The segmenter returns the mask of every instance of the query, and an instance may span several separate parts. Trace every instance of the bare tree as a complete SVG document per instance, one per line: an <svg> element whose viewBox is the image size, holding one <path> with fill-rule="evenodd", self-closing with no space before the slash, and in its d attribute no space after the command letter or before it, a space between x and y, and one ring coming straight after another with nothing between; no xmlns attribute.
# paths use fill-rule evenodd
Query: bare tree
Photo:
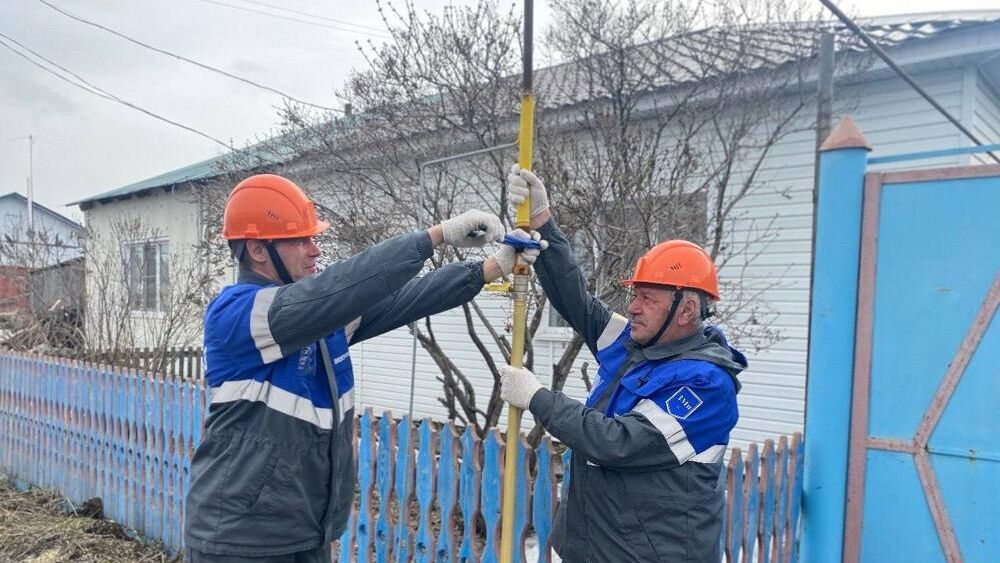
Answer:
<svg viewBox="0 0 1000 563"><path fill-rule="evenodd" d="M770 327L771 309L761 297L773 284L740 276L774 236L771 220L753 220L741 212L740 202L768 185L760 172L772 149L792 132L813 125L804 112L813 98L804 81L812 68L822 21L789 0L739 0L714 10L704 4L554 0L555 22L545 40L553 58L562 62L535 72L538 100L536 169L547 180L559 222L573 242L593 293L620 310L626 298L619 281L643 251L665 238L688 238L704 244L727 275L719 321L732 324L736 341L761 350L782 337ZM340 95L355 111L336 118L291 105L283 109L283 130L265 150L273 162L293 153L296 173L320 188L319 197L333 222L332 256L354 252L393 234L434 223L470 205L491 208L506 218L504 177L514 152L494 151L445 167L424 168L421 163L452 154L509 143L516 135L519 87L520 16L487 0L473 6L449 9L441 16L379 3L392 39L387 45L362 47L370 68L355 74ZM448 355L429 318L415 330L418 340L438 365L448 415L484 432L500 419L497 364L510 360L507 328L492 321L476 301L463 307L468 337L495 378L489 397L478 396L468 376ZM583 343L576 334L553 367L553 388L563 387ZM536 290L528 342L543 320L544 295ZM432 269L466 256L449 248L434 255ZM534 362L529 344L527 366Z"/></svg>
<svg viewBox="0 0 1000 563"><path fill-rule="evenodd" d="M618 282L646 249L667 238L688 238L707 246L721 269L734 257L744 256L774 235L766 226L754 226L739 240L732 228L734 209L752 187L760 188L756 173L772 147L791 131L790 126L806 105L806 95L789 99L783 94L803 77L802 64L814 50L811 34L785 34L791 24L775 19L750 23L751 1L711 15L702 5L662 4L647 2L604 3L587 0L554 1L556 20L548 36L548 45L562 58L572 61L547 77L547 93L561 104L545 114L546 130L556 132L543 138L537 169L550 183L561 223L579 247L593 293L617 308L624 306L625 290ZM754 302L743 299L744 282L728 286L726 310L720 311L720 321L729 320ZM765 347L779 336L764 323L743 335ZM560 389L573 362L561 361L555 370L553 386ZM769 42L784 34L788 40L779 59L769 48ZM804 24L798 14L774 10L794 20L797 27ZM567 349L567 355L575 355L579 337Z"/></svg>
<svg viewBox="0 0 1000 563"><path fill-rule="evenodd" d="M85 245L88 293L84 343L86 356L117 365L143 366L157 371L165 368L170 359L170 350L193 345L200 333L202 313L206 304L205 287L218 272L206 270L204 260L195 249L170 247L155 229L150 227L138 216L115 217L100 229L88 229Z"/></svg>

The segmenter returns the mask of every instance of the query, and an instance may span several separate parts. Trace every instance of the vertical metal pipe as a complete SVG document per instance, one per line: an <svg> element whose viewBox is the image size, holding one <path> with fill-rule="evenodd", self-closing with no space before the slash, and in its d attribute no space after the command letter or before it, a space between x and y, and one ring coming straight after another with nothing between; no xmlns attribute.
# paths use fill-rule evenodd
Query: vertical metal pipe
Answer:
<svg viewBox="0 0 1000 563"><path fill-rule="evenodd" d="M814 185L812 195L812 227L810 256L814 258L816 253L817 216L820 186L822 145L830 133L833 91L834 34L829 31L824 31L820 39L819 67L818 68L816 133L814 163ZM812 301L815 278L816 261L812 259L810 265L809 300ZM812 339L807 338L807 347L806 362L808 366L812 345Z"/></svg>
<svg viewBox="0 0 1000 563"><path fill-rule="evenodd" d="M834 67L834 34L829 31L824 31L821 36L820 41L818 81L816 140L817 156L820 147L831 131L832 102L834 93L833 73ZM817 172L818 170L818 157L817 159ZM818 185L818 176L816 181Z"/></svg>
<svg viewBox="0 0 1000 563"><path fill-rule="evenodd" d="M413 321L410 325L412 333L411 370L408 411L409 419L413 420L416 372L418 334L418 325L419 321ZM425 164L418 163L418 191L417 226L419 229L419 219L424 203L423 193Z"/></svg>
<svg viewBox="0 0 1000 563"><path fill-rule="evenodd" d="M520 442L521 409L510 404L508 412L502 506L501 563L513 562L517 461ZM519 166L523 169L532 169L534 99L532 91L533 21L533 0L524 0L524 35L522 91L518 146L519 150ZM526 333L527 290L531 267L518 259L514 268L513 295L514 299L513 328L510 365L518 368L523 367L524 344ZM517 207L516 226L526 230L530 229L530 196Z"/></svg>

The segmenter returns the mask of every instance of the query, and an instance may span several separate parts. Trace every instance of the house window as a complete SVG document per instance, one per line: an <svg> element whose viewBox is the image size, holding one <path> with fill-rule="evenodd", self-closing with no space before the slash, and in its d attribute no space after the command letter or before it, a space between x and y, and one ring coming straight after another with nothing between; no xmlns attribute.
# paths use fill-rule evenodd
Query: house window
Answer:
<svg viewBox="0 0 1000 563"><path fill-rule="evenodd" d="M170 258L168 241L162 240L127 245L127 257L129 302L131 310L161 312L166 310L169 300L170 289L169 274L169 264Z"/></svg>

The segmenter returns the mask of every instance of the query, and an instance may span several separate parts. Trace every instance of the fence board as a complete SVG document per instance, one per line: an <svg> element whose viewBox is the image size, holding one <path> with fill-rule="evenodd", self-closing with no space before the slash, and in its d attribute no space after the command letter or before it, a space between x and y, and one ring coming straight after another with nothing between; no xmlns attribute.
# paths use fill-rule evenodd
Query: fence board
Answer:
<svg viewBox="0 0 1000 563"><path fill-rule="evenodd" d="M389 411L381 417L379 424L379 441L377 447L376 478L376 486L379 496L379 507L375 530L375 549L376 563L388 563L390 555L393 521L391 504L394 476L393 466L394 459L396 435L396 424Z"/></svg>
<svg viewBox="0 0 1000 563"><path fill-rule="evenodd" d="M476 542L476 521L480 508L480 489L482 477L482 455L481 442L479 438L471 427L466 427L462 437L462 455L460 475L460 502L462 513L463 530L462 541L459 551L458 558L461 563L477 563L479 560Z"/></svg>
<svg viewBox="0 0 1000 563"><path fill-rule="evenodd" d="M184 421L178 415L175 419L174 428L174 439L172 443L172 472L174 477L172 488L174 517L172 521L174 532L174 545L180 545L183 541L183 500L186 490L184 486L185 462L183 432ZM183 404L183 387L179 381L173 383L174 404ZM178 414L182 413L179 408Z"/></svg>
<svg viewBox="0 0 1000 563"><path fill-rule="evenodd" d="M726 499L725 538L724 555L727 562L731 563L739 560L740 548L744 534L744 527L743 484L743 476L745 468L740 449L735 447L731 452L730 461L726 468L727 476Z"/></svg>
<svg viewBox="0 0 1000 563"><path fill-rule="evenodd" d="M514 540L513 559L515 563L525 563L524 545L527 538L527 528L531 520L530 505L531 482L530 475L530 458L532 454L532 449L522 434L519 438L520 442L516 462L517 469L516 476L514 511L515 520L513 528Z"/></svg>
<svg viewBox="0 0 1000 563"><path fill-rule="evenodd" d="M376 454L375 445L375 418L371 407L365 409L360 422L358 452L359 511L357 522L356 542L357 548L357 562L362 563L370 563L374 544L373 530L374 526L372 490L374 485L374 458Z"/></svg>
<svg viewBox="0 0 1000 563"><path fill-rule="evenodd" d="M346 563L352 563L356 560L355 555L355 540L354 535L358 516L357 505L352 503L345 529L340 538L336 541L332 547L332 553L337 555L334 561L340 561ZM359 428L360 422L360 418L356 416L353 421L352 428L353 458L358 461Z"/></svg>
<svg viewBox="0 0 1000 563"><path fill-rule="evenodd" d="M404 562L409 561L411 554L410 509L413 493L414 470L413 429L409 415L402 417L398 424L395 488L395 497L398 503L397 519L393 545L393 560Z"/></svg>
<svg viewBox="0 0 1000 563"><path fill-rule="evenodd" d="M775 479L776 485L775 512L774 559L781 563L785 563L784 537L786 522L787 496L788 444L786 436L781 436L778 443Z"/></svg>
<svg viewBox="0 0 1000 563"><path fill-rule="evenodd" d="M502 480L505 450L503 442L498 430L494 428L488 432L483 442L482 504L481 509L485 525L485 543L482 554L481 563L497 563L499 559L500 525L500 520L502 505Z"/></svg>
<svg viewBox="0 0 1000 563"><path fill-rule="evenodd" d="M801 506L803 465L804 457L804 444L800 433L794 433L792 441L790 467L792 480L789 486L789 518L788 522L789 538L786 544L786 560L792 563L797 563L798 559L799 529L799 518Z"/></svg>
<svg viewBox="0 0 1000 563"><path fill-rule="evenodd" d="M167 378L198 381L204 377L204 357L202 349L191 347L175 347L163 349L146 347L134 348L134 349L111 351L98 350L60 349L61 360L71 360L97 364L105 363L142 372L155 372Z"/></svg>
<svg viewBox="0 0 1000 563"><path fill-rule="evenodd" d="M774 474L775 470L775 452L773 440L767 439L765 443L762 458L762 482L761 487L762 491L760 545L760 562L765 563L770 563L771 559L772 535L774 526L775 492Z"/></svg>
<svg viewBox="0 0 1000 563"><path fill-rule="evenodd" d="M745 471L745 483L744 487L746 500L746 522L743 549L745 563L753 563L755 556L758 552L758 534L760 519L760 482L759 478L760 462L757 445L752 443L748 447Z"/></svg>
<svg viewBox="0 0 1000 563"><path fill-rule="evenodd" d="M430 563L433 559L434 538L431 526L431 513L434 494L434 457L436 432L430 419L426 418L421 422L419 433L419 441L416 472L416 493L419 510L418 512L417 531L414 541L413 554L415 563ZM442 466L447 465L446 461L442 459ZM447 524L442 523L442 528Z"/></svg>
<svg viewBox="0 0 1000 563"><path fill-rule="evenodd" d="M557 501L555 483L556 483L555 458L551 438L547 435L542 441L537 451L537 471L533 489L532 506L532 519L538 543L538 563L551 563L550 551L552 522L555 513Z"/></svg>
<svg viewBox="0 0 1000 563"><path fill-rule="evenodd" d="M439 563L454 563L456 556L456 528L455 514L458 507L458 471L459 467L458 454L459 447L457 434L453 422L448 422L440 431L440 452L437 479L437 501L440 513L441 527L434 549L434 562Z"/></svg>

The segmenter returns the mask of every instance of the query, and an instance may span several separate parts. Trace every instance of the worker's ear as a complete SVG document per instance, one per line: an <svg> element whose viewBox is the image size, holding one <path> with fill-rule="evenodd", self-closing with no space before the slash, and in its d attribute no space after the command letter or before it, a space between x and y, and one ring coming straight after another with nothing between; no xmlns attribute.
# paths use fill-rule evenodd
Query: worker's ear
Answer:
<svg viewBox="0 0 1000 563"><path fill-rule="evenodd" d="M700 303L697 295L692 292L685 292L677 313L677 323L681 326L688 326L696 322L701 316Z"/></svg>
<svg viewBox="0 0 1000 563"><path fill-rule="evenodd" d="M269 262L269 256L263 241L254 239L246 240L246 245L245 256L250 263L264 264Z"/></svg>

